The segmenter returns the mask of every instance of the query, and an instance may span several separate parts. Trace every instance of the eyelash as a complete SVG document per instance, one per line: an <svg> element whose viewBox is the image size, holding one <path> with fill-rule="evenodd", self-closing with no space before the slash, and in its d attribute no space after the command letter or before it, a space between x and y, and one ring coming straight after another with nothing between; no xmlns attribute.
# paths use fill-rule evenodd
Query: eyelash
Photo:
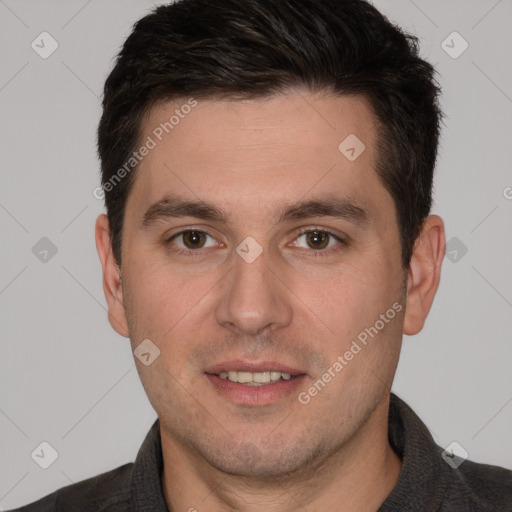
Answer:
<svg viewBox="0 0 512 512"><path fill-rule="evenodd" d="M316 232L327 234L330 238L334 238L342 247L347 245L347 242L339 236L328 230L317 227L310 227L302 229L297 235L296 239L307 233ZM210 238L215 239L211 235L204 231L195 229L185 229L173 235L164 242L167 246L176 238L182 235L193 231L204 234ZM189 256L201 256L205 249L180 249L173 249L173 252ZM340 249L339 246L338 248L320 249L319 250L311 249L307 252L312 252L315 258L319 256L322 257L330 255L333 250L335 251Z"/></svg>

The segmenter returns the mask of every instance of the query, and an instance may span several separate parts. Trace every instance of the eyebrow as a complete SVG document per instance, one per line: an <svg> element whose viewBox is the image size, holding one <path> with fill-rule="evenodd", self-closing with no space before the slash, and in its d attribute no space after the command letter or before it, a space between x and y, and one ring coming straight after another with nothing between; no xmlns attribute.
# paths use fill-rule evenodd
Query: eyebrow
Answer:
<svg viewBox="0 0 512 512"><path fill-rule="evenodd" d="M365 227L369 222L369 213L362 207L349 200L331 196L308 200L304 200L281 208L276 212L277 224L292 220L300 220L315 217L331 217L346 220L360 227ZM159 221L164 221L170 218L194 217L199 219L229 224L229 215L224 209L212 204L202 201L193 201L167 196L149 207L143 216L141 224L143 228L148 228Z"/></svg>

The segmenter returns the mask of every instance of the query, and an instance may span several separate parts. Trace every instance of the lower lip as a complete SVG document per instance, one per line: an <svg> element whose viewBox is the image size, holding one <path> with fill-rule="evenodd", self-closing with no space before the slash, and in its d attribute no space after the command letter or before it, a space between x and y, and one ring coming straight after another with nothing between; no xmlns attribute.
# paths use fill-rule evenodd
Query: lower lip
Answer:
<svg viewBox="0 0 512 512"><path fill-rule="evenodd" d="M233 382L228 379L223 379L217 375L209 374L205 375L218 392L235 403L247 405L266 405L274 403L291 394L302 382L304 375L300 375L288 380L280 380L276 383L257 386L251 386Z"/></svg>

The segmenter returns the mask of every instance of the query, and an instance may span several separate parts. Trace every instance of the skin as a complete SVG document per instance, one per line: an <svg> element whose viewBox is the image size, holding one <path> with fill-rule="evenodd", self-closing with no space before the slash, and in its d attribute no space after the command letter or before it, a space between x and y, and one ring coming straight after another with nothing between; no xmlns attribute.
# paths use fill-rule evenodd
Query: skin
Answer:
<svg viewBox="0 0 512 512"><path fill-rule="evenodd" d="M142 160L128 199L123 230L122 265L119 269L111 250L108 220L103 214L96 222L96 236L110 321L116 332L131 339L132 350L148 337L162 352L149 367L135 359L143 386L160 420L164 465L163 488L170 511L279 511L303 510L375 511L390 493L399 476L402 463L387 441L387 421L390 388L397 366L403 333L411 335L421 331L438 286L445 245L443 221L437 216L428 217L417 240L409 269L402 268L398 225L393 200L376 175L376 119L367 101L361 97L337 97L297 90L269 98L246 101L203 100ZM240 405L220 394L204 374L211 365L234 359L254 362L278 360L305 373L298 390L269 405ZM360 226L349 220L322 216L276 223L275 211L295 201L329 196L349 199L366 210L368 222ZM168 194L212 203L227 211L228 223L190 217L161 219L144 228L140 223L148 208ZM307 405L299 402L297 394L307 390L347 351L358 334L374 324L395 303L404 307ZM186 100L157 105L143 121L142 141ZM352 163L337 148L350 133L364 142L366 150ZM329 238L323 254L300 228L324 230L344 238L346 245ZM249 235L262 247L262 254L249 264L234 250ZM187 228L210 234L204 242L171 236Z"/></svg>

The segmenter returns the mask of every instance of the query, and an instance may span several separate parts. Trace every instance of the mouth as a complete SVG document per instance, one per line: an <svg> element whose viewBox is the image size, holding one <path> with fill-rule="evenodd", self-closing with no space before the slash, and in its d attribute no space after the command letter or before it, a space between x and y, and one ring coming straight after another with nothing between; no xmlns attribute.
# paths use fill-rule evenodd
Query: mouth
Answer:
<svg viewBox="0 0 512 512"><path fill-rule="evenodd" d="M294 391L307 374L297 369L275 362L263 362L259 364L249 363L242 361L233 361L220 364L208 369L205 373L208 380L220 395L237 404L254 405L266 405L277 402Z"/></svg>
<svg viewBox="0 0 512 512"><path fill-rule="evenodd" d="M262 386L270 384L274 384L282 380L287 381L297 377L297 375L291 375L293 374L278 371L268 370L270 371L256 372L234 371L224 371L219 373L218 376L222 379L226 379L232 382L243 384L250 386Z"/></svg>

